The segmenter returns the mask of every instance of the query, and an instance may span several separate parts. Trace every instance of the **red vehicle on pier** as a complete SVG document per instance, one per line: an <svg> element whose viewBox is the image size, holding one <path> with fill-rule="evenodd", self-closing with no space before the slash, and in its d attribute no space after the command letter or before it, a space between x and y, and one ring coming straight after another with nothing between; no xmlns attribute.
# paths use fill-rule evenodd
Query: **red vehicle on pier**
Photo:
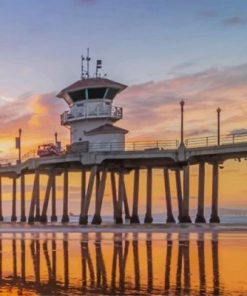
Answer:
<svg viewBox="0 0 247 296"><path fill-rule="evenodd" d="M49 144L43 144L38 146L38 148L37 153L39 157L55 156L59 156L63 154L63 151L61 149L61 145L56 145L52 143L47 143Z"/></svg>

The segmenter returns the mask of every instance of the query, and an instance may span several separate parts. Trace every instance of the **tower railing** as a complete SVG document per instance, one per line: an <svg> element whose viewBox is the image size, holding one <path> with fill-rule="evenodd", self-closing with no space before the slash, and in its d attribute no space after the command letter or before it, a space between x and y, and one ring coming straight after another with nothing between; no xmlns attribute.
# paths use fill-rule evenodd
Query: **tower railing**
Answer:
<svg viewBox="0 0 247 296"><path fill-rule="evenodd" d="M92 108L82 108L78 110L68 111L64 112L61 116L61 124L63 125L77 120L89 118L93 119L94 118L110 118L116 120L122 119L123 113L123 111L121 107L113 106L109 105L105 105L104 108L96 108L98 107Z"/></svg>

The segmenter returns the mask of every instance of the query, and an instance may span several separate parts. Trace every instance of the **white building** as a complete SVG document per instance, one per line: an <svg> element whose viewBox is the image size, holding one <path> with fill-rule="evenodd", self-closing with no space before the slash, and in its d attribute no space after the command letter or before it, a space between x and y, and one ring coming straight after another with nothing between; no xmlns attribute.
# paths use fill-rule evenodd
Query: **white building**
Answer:
<svg viewBox="0 0 247 296"><path fill-rule="evenodd" d="M61 115L61 124L70 128L71 138L71 151L110 151L123 150L125 142L125 135L128 131L124 129L114 126L114 123L122 118L123 114L122 108L113 105L113 100L117 94L126 88L125 85L103 78L83 78L64 89L56 96L59 98L63 98L67 103L70 109Z"/></svg>

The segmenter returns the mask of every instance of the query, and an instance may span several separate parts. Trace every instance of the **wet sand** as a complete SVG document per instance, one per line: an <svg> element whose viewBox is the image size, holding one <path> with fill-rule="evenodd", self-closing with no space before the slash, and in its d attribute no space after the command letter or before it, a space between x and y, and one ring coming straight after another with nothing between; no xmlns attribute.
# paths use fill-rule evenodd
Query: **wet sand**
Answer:
<svg viewBox="0 0 247 296"><path fill-rule="evenodd" d="M236 232L247 233L247 224L181 224L155 224L149 225L145 224L135 225L126 224L122 225L104 224L97 226L88 225L84 226L80 226L77 224L66 224L61 225L60 223L54 224L49 223L45 225L38 224L31 225L20 223L6 223L8 222L0 224L0 233L92 233L90 232L99 233L165 233L227 233Z"/></svg>

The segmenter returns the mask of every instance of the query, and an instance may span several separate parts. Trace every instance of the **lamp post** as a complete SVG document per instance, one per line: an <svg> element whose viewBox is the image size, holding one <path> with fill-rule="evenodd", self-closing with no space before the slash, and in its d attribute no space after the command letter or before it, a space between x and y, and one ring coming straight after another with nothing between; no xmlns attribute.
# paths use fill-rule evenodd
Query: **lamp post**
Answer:
<svg viewBox="0 0 247 296"><path fill-rule="evenodd" d="M180 101L181 111L181 134L180 143L180 147L184 147L184 106L185 104L184 100L182 100Z"/></svg>
<svg viewBox="0 0 247 296"><path fill-rule="evenodd" d="M18 130L19 134L18 141L18 146L17 144L19 152L19 156L18 159L20 164L21 162L21 139L22 129L20 129Z"/></svg>
<svg viewBox="0 0 247 296"><path fill-rule="evenodd" d="M220 146L220 116L221 110L218 106L217 111L217 145Z"/></svg>

